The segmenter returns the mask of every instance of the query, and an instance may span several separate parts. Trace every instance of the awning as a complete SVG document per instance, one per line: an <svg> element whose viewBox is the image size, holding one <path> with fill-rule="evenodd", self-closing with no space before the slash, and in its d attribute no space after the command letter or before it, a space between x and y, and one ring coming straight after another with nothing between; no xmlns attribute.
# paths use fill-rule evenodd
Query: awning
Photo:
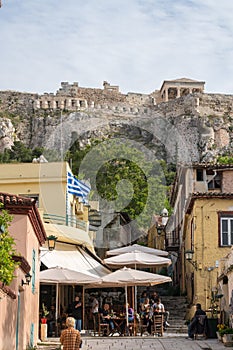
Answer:
<svg viewBox="0 0 233 350"><path fill-rule="evenodd" d="M96 259L90 254L86 251L80 247L77 247L70 245L66 246L66 250L61 250L45 251L47 252L42 251L41 256L41 262L48 268L55 267L57 266L85 273L95 277L102 277L111 272L109 269L104 266Z"/></svg>
<svg viewBox="0 0 233 350"><path fill-rule="evenodd" d="M45 231L46 231L47 237L51 235L58 237L57 241L67 243L82 245L86 247L92 252L95 254L93 244L87 232L78 228L73 227L69 226L54 224L48 224L44 223Z"/></svg>

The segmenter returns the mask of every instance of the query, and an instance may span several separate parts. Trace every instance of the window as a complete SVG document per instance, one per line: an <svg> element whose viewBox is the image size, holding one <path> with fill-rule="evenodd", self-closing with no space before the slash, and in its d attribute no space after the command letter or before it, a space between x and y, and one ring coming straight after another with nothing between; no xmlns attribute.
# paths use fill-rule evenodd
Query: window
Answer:
<svg viewBox="0 0 233 350"><path fill-rule="evenodd" d="M220 218L220 245L223 246L231 246L233 243L233 215L231 216L225 217L225 216Z"/></svg>
<svg viewBox="0 0 233 350"><path fill-rule="evenodd" d="M220 189L221 187L221 176L219 172L212 170L207 170L206 172L208 184L208 190L216 189Z"/></svg>
<svg viewBox="0 0 233 350"><path fill-rule="evenodd" d="M196 181L203 181L203 170L201 169L196 169Z"/></svg>

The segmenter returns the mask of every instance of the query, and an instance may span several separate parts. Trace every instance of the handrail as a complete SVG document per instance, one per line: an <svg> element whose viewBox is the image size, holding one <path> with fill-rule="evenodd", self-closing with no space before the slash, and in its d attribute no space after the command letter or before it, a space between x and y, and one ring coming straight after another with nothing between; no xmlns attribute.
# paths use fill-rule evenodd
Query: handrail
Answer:
<svg viewBox="0 0 233 350"><path fill-rule="evenodd" d="M68 215L65 217L54 214L46 213L43 214L43 219L45 223L50 223L60 225L64 225L79 228L85 231L87 231L88 225L88 223L84 221L80 220L73 216L69 215Z"/></svg>

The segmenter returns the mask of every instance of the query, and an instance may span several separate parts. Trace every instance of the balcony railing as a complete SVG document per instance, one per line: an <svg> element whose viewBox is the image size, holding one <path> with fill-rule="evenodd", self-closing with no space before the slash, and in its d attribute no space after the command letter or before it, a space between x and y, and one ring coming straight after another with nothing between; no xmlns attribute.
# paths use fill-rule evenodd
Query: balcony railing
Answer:
<svg viewBox="0 0 233 350"><path fill-rule="evenodd" d="M52 224L63 225L78 228L83 230L87 232L88 230L88 223L84 221L78 219L73 216L68 215L65 217L53 214L44 213L43 215L43 219L45 223L50 223Z"/></svg>
<svg viewBox="0 0 233 350"><path fill-rule="evenodd" d="M166 233L166 248L167 250L172 249L178 250L179 249L180 241L179 237L178 232L169 232L171 233Z"/></svg>

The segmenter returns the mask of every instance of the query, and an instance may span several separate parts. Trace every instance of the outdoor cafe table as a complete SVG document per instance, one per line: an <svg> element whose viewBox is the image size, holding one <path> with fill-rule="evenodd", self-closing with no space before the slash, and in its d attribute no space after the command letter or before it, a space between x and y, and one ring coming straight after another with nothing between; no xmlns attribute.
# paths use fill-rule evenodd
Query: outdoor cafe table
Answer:
<svg viewBox="0 0 233 350"><path fill-rule="evenodd" d="M125 316L119 317L113 316L115 317L111 317L112 322L113 320L114 326L115 328L112 330L110 335L112 335L116 333L119 333L120 335L124 334L126 324L126 320Z"/></svg>

